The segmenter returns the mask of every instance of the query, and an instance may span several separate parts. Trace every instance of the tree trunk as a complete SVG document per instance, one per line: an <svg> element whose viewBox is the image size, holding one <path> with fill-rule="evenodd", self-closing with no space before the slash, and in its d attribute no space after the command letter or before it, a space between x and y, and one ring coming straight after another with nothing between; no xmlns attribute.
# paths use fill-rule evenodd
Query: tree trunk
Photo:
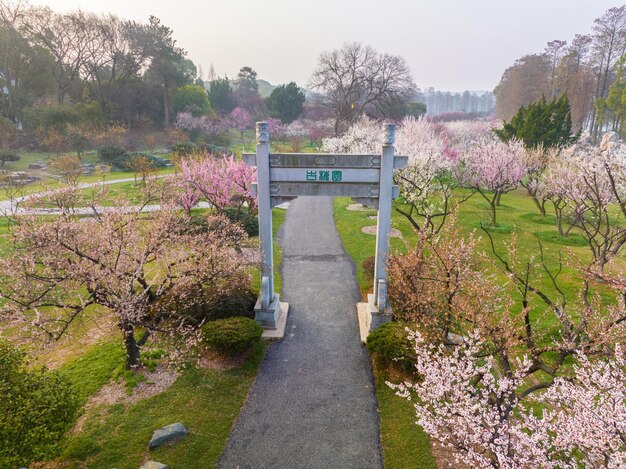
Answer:
<svg viewBox="0 0 626 469"><path fill-rule="evenodd" d="M557 215L557 225L559 233L561 237L565 237L566 235L563 229L562 219L562 215Z"/></svg>
<svg viewBox="0 0 626 469"><path fill-rule="evenodd" d="M164 84L163 87L163 95L164 117L164 129L166 132L169 128L169 108L168 103L167 88Z"/></svg>
<svg viewBox="0 0 626 469"><path fill-rule="evenodd" d="M530 195L533 201L539 210L542 217L545 217L547 214L545 206L545 201L540 202L538 198L534 195Z"/></svg>
<svg viewBox="0 0 626 469"><path fill-rule="evenodd" d="M490 203L491 211L491 219L492 217L491 223L493 227L496 227L497 226L496 209L496 205L495 200Z"/></svg>
<svg viewBox="0 0 626 469"><path fill-rule="evenodd" d="M124 344L126 348L126 358L125 369L129 370L134 369L140 366L140 347L137 342L134 335L134 326L127 324L120 325L124 335Z"/></svg>

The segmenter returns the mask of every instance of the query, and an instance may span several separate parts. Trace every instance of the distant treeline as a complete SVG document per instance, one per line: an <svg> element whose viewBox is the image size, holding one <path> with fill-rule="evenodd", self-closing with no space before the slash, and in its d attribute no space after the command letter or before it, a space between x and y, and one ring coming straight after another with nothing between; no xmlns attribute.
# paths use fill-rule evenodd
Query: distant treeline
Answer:
<svg viewBox="0 0 626 469"><path fill-rule="evenodd" d="M626 5L610 9L594 22L591 34L576 34L569 44L563 40L550 41L543 52L526 55L520 58L510 67L506 69L495 91L497 116L508 121L521 106L539 100L543 95L547 100L564 94L568 96L571 107L573 125L575 129L588 129L594 138L604 129L621 130L623 110L620 97L613 91L613 98L608 100L612 88L623 87L621 80L621 59L626 51Z"/></svg>
<svg viewBox="0 0 626 469"><path fill-rule="evenodd" d="M20 121L24 116L26 109L34 105L59 104L96 103L103 121L125 122L129 127L147 120L163 123L167 127L172 117L172 91L182 86L197 83L197 70L184 49L178 47L172 35L172 30L152 16L146 24L124 20L112 15L97 15L81 11L64 14L57 13L46 7L33 6L22 2L11 4L1 2L0 7L0 113L9 120Z"/></svg>

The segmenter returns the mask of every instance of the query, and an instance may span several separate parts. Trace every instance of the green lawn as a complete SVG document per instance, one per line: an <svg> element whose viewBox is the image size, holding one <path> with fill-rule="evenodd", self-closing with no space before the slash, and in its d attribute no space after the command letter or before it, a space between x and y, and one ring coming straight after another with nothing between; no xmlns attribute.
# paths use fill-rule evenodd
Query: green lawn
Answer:
<svg viewBox="0 0 626 469"><path fill-rule="evenodd" d="M387 369L373 360L377 396L379 408L381 439L385 468L390 469L436 469L436 464L431 451L430 439L421 427L415 425L415 413L412 403L395 395L395 391L390 388L385 384L385 380L389 380Z"/></svg>
<svg viewBox="0 0 626 469"><path fill-rule="evenodd" d="M90 409L81 431L67 438L60 460L72 467L135 469L148 460L156 460L174 467L187 468L205 468L214 467L225 445L230 431L242 407L264 352L264 347L261 343L253 352L242 368L226 370L199 369L193 366L183 371L171 387L158 395L129 404L100 405ZM84 395L94 392L107 382L115 366L122 362L123 352L119 342L99 358L89 354L65 367L77 388L85 387ZM154 430L175 422L182 422L190 433L174 445L169 445L149 451L147 445ZM90 371L81 372L86 365Z"/></svg>

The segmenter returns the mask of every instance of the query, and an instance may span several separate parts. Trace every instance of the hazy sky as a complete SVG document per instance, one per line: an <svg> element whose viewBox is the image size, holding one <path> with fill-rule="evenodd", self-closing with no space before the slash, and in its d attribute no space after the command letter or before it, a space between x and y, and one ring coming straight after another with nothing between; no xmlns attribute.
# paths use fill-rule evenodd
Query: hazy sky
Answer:
<svg viewBox="0 0 626 469"><path fill-rule="evenodd" d="M127 18L144 21L153 14L172 29L179 45L187 50L190 58L207 72L212 63L218 75L235 76L240 66L249 65L258 72L259 77L276 84L295 81L300 85L306 85L320 52L340 47L345 41L362 41L381 51L404 56L409 64L416 82L421 89L431 86L441 90L492 89L498 82L504 69L525 53L541 51L547 41L555 39L571 40L574 34L590 32L594 20L611 7L621 5L615 1L597 0L317 0L310 1L294 0L152 0L31 0L36 4L45 4L58 11L79 9L96 12L109 12Z"/></svg>

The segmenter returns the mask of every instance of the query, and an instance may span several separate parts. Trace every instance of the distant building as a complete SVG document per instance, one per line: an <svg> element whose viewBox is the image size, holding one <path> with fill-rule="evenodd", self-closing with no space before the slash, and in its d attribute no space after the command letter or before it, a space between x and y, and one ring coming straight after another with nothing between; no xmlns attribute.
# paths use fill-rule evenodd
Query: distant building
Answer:
<svg viewBox="0 0 626 469"><path fill-rule="evenodd" d="M427 116L434 116L454 112L461 112L474 115L485 116L495 113L495 95L490 91L474 91L454 92L440 91L429 88L419 96L419 101L427 104Z"/></svg>

